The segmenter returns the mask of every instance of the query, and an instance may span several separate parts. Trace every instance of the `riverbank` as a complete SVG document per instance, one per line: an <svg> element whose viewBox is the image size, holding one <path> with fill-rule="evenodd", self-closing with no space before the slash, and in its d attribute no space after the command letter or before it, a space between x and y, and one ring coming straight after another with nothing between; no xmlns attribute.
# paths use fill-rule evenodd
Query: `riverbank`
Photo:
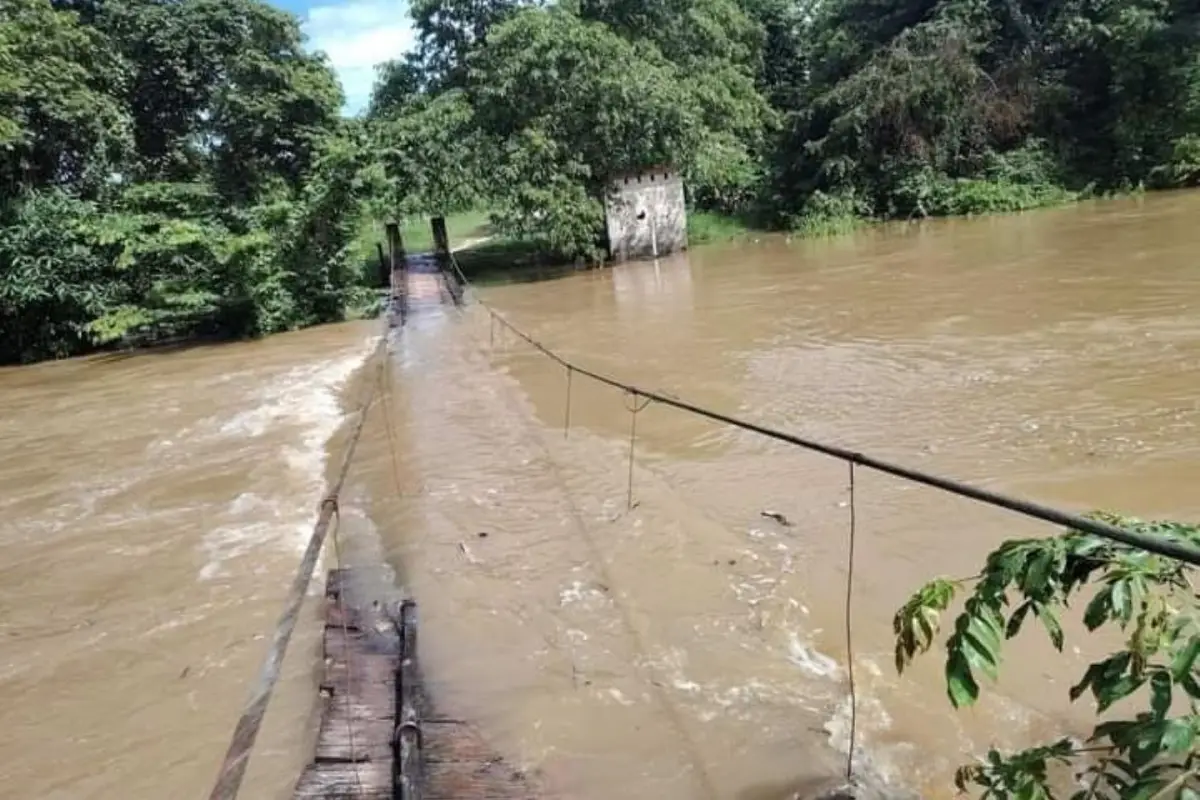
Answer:
<svg viewBox="0 0 1200 800"><path fill-rule="evenodd" d="M907 219L863 216L853 212L852 204L828 199L815 204L813 212L781 226L766 225L749 214L733 214L703 210L691 210L687 217L689 248L726 244L769 236L816 238L847 235L868 227L941 219L966 219L1060 208L1081 202L1112 199L1144 193L1141 189L1120 194L1073 191L1052 184L1025 184L1008 181L965 179L943 181L930 189L924 215ZM456 257L461 267L470 277L490 282L508 282L562 272L569 264L529 243L492 235L486 212L471 212L446 217L451 243L478 239L459 250ZM432 247L430 227L419 220L408 220L401 227L407 249L416 250Z"/></svg>

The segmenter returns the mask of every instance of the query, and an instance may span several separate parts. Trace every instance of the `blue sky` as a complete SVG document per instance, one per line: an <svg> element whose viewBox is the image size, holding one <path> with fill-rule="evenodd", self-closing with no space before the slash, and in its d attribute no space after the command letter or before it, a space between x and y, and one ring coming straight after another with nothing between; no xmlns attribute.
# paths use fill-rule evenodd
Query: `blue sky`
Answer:
<svg viewBox="0 0 1200 800"><path fill-rule="evenodd" d="M268 0L278 6L295 14L301 19L310 49L324 51L342 83L346 96L346 113L355 114L367 105L374 78L374 64L402 55L413 46L414 36L410 22L407 0Z"/></svg>

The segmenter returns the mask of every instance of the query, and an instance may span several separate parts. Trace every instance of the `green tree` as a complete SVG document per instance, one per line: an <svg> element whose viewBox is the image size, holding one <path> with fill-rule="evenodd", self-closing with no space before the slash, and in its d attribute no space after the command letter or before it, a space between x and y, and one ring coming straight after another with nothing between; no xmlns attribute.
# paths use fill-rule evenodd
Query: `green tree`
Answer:
<svg viewBox="0 0 1200 800"><path fill-rule="evenodd" d="M469 94L481 128L492 143L498 202L503 207L527 216L522 232L541 227L546 239L566 246L558 251L564 256L594 258L605 182L625 171L684 159L695 147L701 122L701 111L678 80L674 67L654 47L638 46L616 35L603 24L585 21L561 9L521 11L492 31L488 44L473 57ZM568 200L579 209L560 213L552 203ZM501 215L502 227L513 232L514 213ZM572 230L551 230L569 221Z"/></svg>
<svg viewBox="0 0 1200 800"><path fill-rule="evenodd" d="M0 5L0 191L9 200L32 188L54 186L93 197L99 194L122 167L131 148L129 113L116 98L127 79L127 65L107 46L103 35L81 23L76 12L55 10L44 0L8 0Z"/></svg>
<svg viewBox="0 0 1200 800"><path fill-rule="evenodd" d="M376 79L366 116L370 119L379 119L393 116L401 112L408 103L418 97L425 89L425 76L414 54L404 58L388 60L376 66Z"/></svg>
<svg viewBox="0 0 1200 800"><path fill-rule="evenodd" d="M452 90L434 97L422 96L412 98L392 116L372 123L372 135L377 156L383 164L390 188L386 200L391 214L409 215L414 214L442 215L469 210L475 207L482 195L480 177L484 170L484 143L474 119L474 111L461 90Z"/></svg>
<svg viewBox="0 0 1200 800"><path fill-rule="evenodd" d="M200 335L251 335L340 318L362 298L363 271L350 255L348 242L370 182L363 131L337 116L343 95L324 59L306 53L296 19L257 0L113 0L97 3L12 0L0 6L0 174L5 192L0 207L0 362L70 355L108 344Z"/></svg>
<svg viewBox="0 0 1200 800"><path fill-rule="evenodd" d="M148 180L192 181L208 175L230 199L250 200L276 177L295 189L312 160L316 140L335 125L343 98L333 73L320 58L304 52L302 34L294 17L254 0L193 0L185 4L160 0L108 0L96 23L113 39L134 72L124 99L133 114L138 157L137 176Z"/></svg>
<svg viewBox="0 0 1200 800"><path fill-rule="evenodd" d="M1072 530L1056 538L1009 541L989 556L981 574L970 582L938 578L918 590L895 616L897 670L903 671L916 655L930 650L938 634L940 617L960 593L968 594L946 642L945 686L955 708L972 705L979 696L981 678L998 679L1004 641L1018 635L1026 621L1036 618L1057 650L1062 650L1065 638L1059 616L1075 598L1091 596L1081 617L1089 632L1113 626L1128 637L1123 648L1090 665L1070 691L1072 701L1090 694L1099 714L1130 704L1136 692L1145 691L1136 713L1098 723L1086 744L1066 739L1014 753L989 752L982 762L959 769L956 781L962 791L972 784L990 798L1052 798L1062 796L1068 783L1055 779L1054 768L1071 769L1086 788L1067 790L1075 800L1108 797L1195 800L1200 792L1200 604L1195 585L1196 569L1180 562ZM1200 527L1170 522L1145 522L1108 515L1096 517L1143 535L1200 545Z"/></svg>
<svg viewBox="0 0 1200 800"><path fill-rule="evenodd" d="M727 211L745 210L759 190L770 135L777 121L758 84L766 66L764 57L767 41L764 23L733 0L579 0L579 15L586 20L599 22L643 51L656 50L672 67L685 109L695 116L693 141L677 157L697 206Z"/></svg>
<svg viewBox="0 0 1200 800"><path fill-rule="evenodd" d="M437 90L461 88L465 85L468 55L486 42L489 31L517 9L530 4L529 0L413 0L410 7L419 42L415 60L422 65L425 81Z"/></svg>
<svg viewBox="0 0 1200 800"><path fill-rule="evenodd" d="M92 231L100 214L93 204L73 198L57 188L35 192L5 214L0 223L0 362L19 362L73 354L92 343L90 324L123 299L124 288L120 269L112 252L100 245Z"/></svg>

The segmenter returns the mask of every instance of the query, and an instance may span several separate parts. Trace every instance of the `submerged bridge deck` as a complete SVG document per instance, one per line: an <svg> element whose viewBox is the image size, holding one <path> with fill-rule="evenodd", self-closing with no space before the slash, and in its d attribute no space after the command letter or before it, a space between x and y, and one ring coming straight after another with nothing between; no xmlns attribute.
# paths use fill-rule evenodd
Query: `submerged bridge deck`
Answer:
<svg viewBox="0 0 1200 800"><path fill-rule="evenodd" d="M315 754L295 787L296 800L371 798L418 800L536 798L554 794L548 787L508 764L471 722L440 716L421 679L418 657L416 603L409 599L394 608L373 595L354 570L337 569L329 574L325 600L324 678L320 685L321 723ZM1200 566L1200 550L1192 543L1120 528L1106 520L1072 514L733 417L658 391L635 386L567 359L518 328L480 298L472 298L499 324L566 370L569 421L571 377L584 377L632 395L631 416L652 402L839 460L849 466L846 628L846 648L851 651L851 599L853 595L856 469L867 469L1146 552ZM339 477L324 504L255 691L235 732L211 800L233 800L237 791L306 587L337 506L337 499L373 395L362 404ZM442 228L438 254L396 258L403 248L393 246L390 264L391 309L400 322L423 306L446 303L461 304L466 281L449 252ZM846 769L847 787L827 796L854 797L857 698L851 656L848 660L850 724ZM628 508L633 508L633 452L635 427L631 422Z"/></svg>
<svg viewBox="0 0 1200 800"><path fill-rule="evenodd" d="M365 593L353 570L331 570L325 592L324 677L320 685L321 721L314 758L305 769L294 791L295 800L362 800L479 798L483 800L530 800L543 796L522 772L505 763L469 722L439 716L422 683L416 649L417 628L415 603L405 602L398 608L388 608Z"/></svg>
<svg viewBox="0 0 1200 800"><path fill-rule="evenodd" d="M546 796L525 774L503 761L471 723L438 715L436 699L429 696L421 680L417 649L416 602L408 601L393 609L371 595L367 580L360 580L354 570L334 569L326 582L323 644L324 676L320 685L321 721L314 757L300 777L294 792L295 800L391 800L449 800L469 797L484 800L529 800ZM434 254L413 254L392 275L392 309L402 317L425 306L457 301L461 289L445 276Z"/></svg>

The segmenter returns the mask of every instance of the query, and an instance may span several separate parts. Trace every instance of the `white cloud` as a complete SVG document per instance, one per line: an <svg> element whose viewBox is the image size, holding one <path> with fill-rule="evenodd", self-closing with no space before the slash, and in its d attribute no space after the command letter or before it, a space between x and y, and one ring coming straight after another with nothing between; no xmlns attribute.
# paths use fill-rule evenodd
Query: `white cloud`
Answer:
<svg viewBox="0 0 1200 800"><path fill-rule="evenodd" d="M346 97L345 113L356 114L367 105L375 77L374 65L398 57L413 48L415 40L406 0L349 0L345 3L314 6L309 9L303 21L303 28L309 39L308 48L326 53L342 84Z"/></svg>

